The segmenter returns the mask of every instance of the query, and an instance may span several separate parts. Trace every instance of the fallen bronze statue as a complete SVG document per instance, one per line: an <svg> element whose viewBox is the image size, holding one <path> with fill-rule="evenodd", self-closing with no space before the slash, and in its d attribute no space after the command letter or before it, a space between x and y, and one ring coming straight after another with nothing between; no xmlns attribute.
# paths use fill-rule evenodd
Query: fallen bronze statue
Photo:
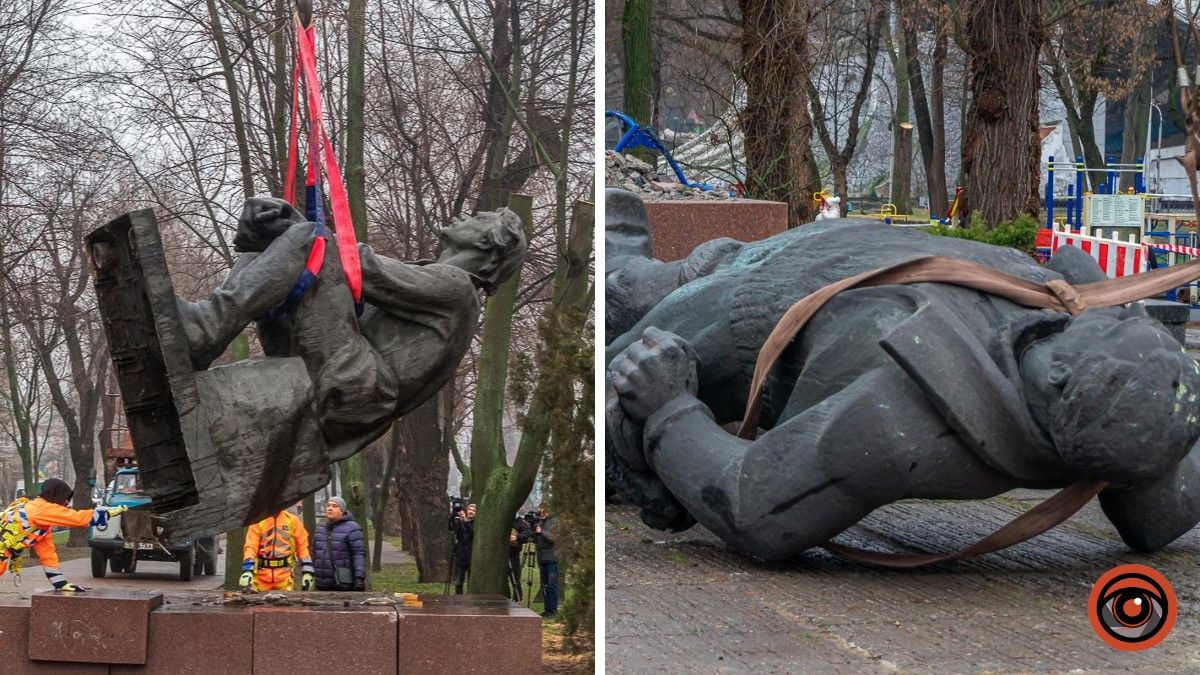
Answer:
<svg viewBox="0 0 1200 675"><path fill-rule="evenodd" d="M606 194L606 482L640 509L643 521L656 528L679 531L698 521L739 551L764 559L788 558L817 545L872 563L909 567L998 550L1055 526L1097 494L1104 512L1129 547L1148 552L1162 548L1200 522L1200 453L1192 450L1200 436L1200 365L1137 301L1200 278L1200 261L1110 281L1087 254L1067 246L1042 266L1020 251L857 220L821 221L750 244L720 239L701 245L684 261L655 261L643 206L636 194L610 188ZM984 499L1021 487L1061 491L978 544L956 552L900 555L851 549L829 541L876 509L902 499Z"/></svg>
<svg viewBox="0 0 1200 675"><path fill-rule="evenodd" d="M479 320L481 290L490 294L520 266L527 245L520 220L512 211L485 212L454 222L441 231L441 259L411 263L386 258L359 243L363 305L357 309L343 274L335 238L324 226L308 222L281 199L248 199L233 243L240 256L223 284L202 302L189 302L175 296L153 212L146 209L125 215L92 232L87 239L99 307L144 485L151 497L157 538L173 542L224 531L258 520L293 503L330 482L330 463L349 457L386 432L393 421L431 397L455 372ZM209 367L250 323L255 323L266 358L249 359L218 367ZM310 250L321 270L311 275Z"/></svg>

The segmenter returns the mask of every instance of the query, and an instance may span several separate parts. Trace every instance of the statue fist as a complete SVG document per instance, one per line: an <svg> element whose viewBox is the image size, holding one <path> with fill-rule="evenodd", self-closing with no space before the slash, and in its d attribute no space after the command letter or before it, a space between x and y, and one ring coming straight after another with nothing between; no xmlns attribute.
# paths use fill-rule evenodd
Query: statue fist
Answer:
<svg viewBox="0 0 1200 675"><path fill-rule="evenodd" d="M261 252L277 237L287 230L291 225L305 221L304 217L284 200L266 197L254 197L246 200L234 240L235 249L240 252Z"/></svg>
<svg viewBox="0 0 1200 675"><path fill-rule="evenodd" d="M632 344L614 358L608 369L608 380L618 395L621 406L633 420L643 421L674 398L685 393L694 394L697 389L697 374L696 355L688 343L677 335L652 327L646 329L641 340Z"/></svg>

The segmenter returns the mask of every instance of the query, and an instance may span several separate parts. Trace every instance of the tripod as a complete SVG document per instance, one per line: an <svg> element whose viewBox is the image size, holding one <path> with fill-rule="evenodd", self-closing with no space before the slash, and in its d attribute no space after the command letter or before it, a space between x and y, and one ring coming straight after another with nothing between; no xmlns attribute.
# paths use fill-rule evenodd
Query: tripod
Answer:
<svg viewBox="0 0 1200 675"><path fill-rule="evenodd" d="M523 558L523 566L527 567L531 570L528 576L526 595L525 599L527 604L527 608L531 607L532 597L533 599L532 586L534 577L537 573L537 557L535 544L531 542L526 543L522 554Z"/></svg>
<svg viewBox="0 0 1200 675"><path fill-rule="evenodd" d="M522 599L522 571L521 550L519 547L515 553L515 561L511 548L505 562L508 574L508 579L510 586L509 598L519 605Z"/></svg>
<svg viewBox="0 0 1200 675"><path fill-rule="evenodd" d="M445 584L444 591L444 595L449 596L450 592L451 581L453 580L456 566L455 563L455 546L452 539L449 549L449 556L448 575Z"/></svg>

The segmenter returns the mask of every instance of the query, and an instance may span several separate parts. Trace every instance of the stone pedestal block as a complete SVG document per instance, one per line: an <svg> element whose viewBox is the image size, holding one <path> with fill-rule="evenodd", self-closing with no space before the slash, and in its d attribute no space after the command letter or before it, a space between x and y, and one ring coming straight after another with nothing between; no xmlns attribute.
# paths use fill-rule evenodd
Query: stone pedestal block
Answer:
<svg viewBox="0 0 1200 675"><path fill-rule="evenodd" d="M516 606L501 598L461 598L449 601L441 596L422 596L423 608L401 607L399 629L399 672L404 675L483 673L505 673L520 674L541 672L541 617L530 610Z"/></svg>
<svg viewBox="0 0 1200 675"><path fill-rule="evenodd" d="M28 654L33 660L121 664L142 664L146 663L149 613L162 603L162 594L130 590L96 589L83 594L60 593L53 591L38 592L32 595L29 625Z"/></svg>
<svg viewBox="0 0 1200 675"><path fill-rule="evenodd" d="M114 665L111 670L112 675L127 675L161 673L176 675L207 675L215 673L230 675L251 672L253 659L253 613L245 608L209 607L186 604L168 604L150 613L148 654L144 666Z"/></svg>
<svg viewBox="0 0 1200 675"><path fill-rule="evenodd" d="M397 615L394 607L351 606L347 607L286 607L253 609L253 671L255 675L324 675L330 673L395 673L397 665Z"/></svg>
<svg viewBox="0 0 1200 675"><path fill-rule="evenodd" d="M85 663L42 662L30 660L28 656L30 608L30 599L19 596L0 596L0 671L8 675L104 675L109 673L109 667L103 664Z"/></svg>
<svg viewBox="0 0 1200 675"><path fill-rule="evenodd" d="M686 257L697 245L716 238L727 237L746 242L763 239L784 231L787 226L787 207L786 203L757 200L734 199L730 200L679 200L649 201L645 203L655 258L668 262Z"/></svg>
<svg viewBox="0 0 1200 675"><path fill-rule="evenodd" d="M1149 316L1163 323L1180 344L1186 344L1186 324L1189 320L1190 314L1190 308L1188 304L1155 299L1148 299L1143 302Z"/></svg>

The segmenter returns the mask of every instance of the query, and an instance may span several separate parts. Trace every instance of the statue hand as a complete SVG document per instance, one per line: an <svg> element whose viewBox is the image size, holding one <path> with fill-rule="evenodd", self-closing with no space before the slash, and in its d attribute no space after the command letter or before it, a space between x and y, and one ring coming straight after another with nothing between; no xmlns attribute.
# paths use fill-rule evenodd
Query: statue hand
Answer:
<svg viewBox="0 0 1200 675"><path fill-rule="evenodd" d="M242 213L239 219L237 231L234 242L236 250L240 252L261 252L277 237L287 230L293 224L304 222L304 217L289 204L281 199L265 197L254 197L246 200Z"/></svg>
<svg viewBox="0 0 1200 675"><path fill-rule="evenodd" d="M694 351L684 339L674 334L652 327L646 329L641 340L632 344L613 359L608 368L608 380L618 395L620 404L629 417L637 421L643 421L674 398L683 394L695 394L697 390L697 359Z"/></svg>

